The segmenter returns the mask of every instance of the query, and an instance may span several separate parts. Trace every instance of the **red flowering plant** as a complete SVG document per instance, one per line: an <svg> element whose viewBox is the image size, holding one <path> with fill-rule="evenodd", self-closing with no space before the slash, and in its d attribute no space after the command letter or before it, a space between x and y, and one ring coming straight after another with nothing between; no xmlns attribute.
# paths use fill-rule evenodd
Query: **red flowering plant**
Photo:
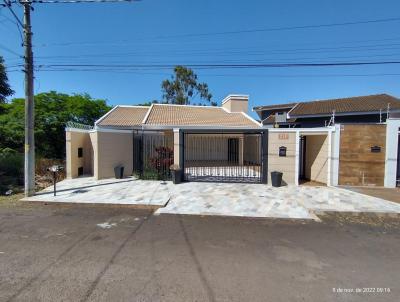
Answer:
<svg viewBox="0 0 400 302"><path fill-rule="evenodd" d="M169 178L170 174L170 167L173 163L174 159L173 158L173 149L168 147L161 146L155 148L156 154L155 156L150 158L149 160L151 167L157 171L158 179L164 179Z"/></svg>

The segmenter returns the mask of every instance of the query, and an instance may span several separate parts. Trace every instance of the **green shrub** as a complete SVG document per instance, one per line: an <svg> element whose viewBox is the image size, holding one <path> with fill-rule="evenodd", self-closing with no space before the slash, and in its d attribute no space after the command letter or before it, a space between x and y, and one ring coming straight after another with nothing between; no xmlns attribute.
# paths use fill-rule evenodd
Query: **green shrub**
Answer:
<svg viewBox="0 0 400 302"><path fill-rule="evenodd" d="M24 158L23 154L19 153L12 149L8 148L3 148L5 149L0 149L0 194L4 193L4 192L13 187L23 185L24 162Z"/></svg>

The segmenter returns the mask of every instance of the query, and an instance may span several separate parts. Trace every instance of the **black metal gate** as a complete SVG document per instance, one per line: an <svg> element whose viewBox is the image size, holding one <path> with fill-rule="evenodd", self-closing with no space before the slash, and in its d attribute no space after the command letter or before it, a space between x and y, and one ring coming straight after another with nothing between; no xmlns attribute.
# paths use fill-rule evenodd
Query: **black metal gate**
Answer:
<svg viewBox="0 0 400 302"><path fill-rule="evenodd" d="M165 180L171 180L170 166L173 164L173 136L172 132L141 131L137 131L134 133L133 146L133 171L142 179Z"/></svg>
<svg viewBox="0 0 400 302"><path fill-rule="evenodd" d="M183 157L184 177L185 181L203 181L234 182L245 182L256 183L265 182L266 156L265 152L266 142L263 144L264 139L261 131L257 133L184 133L183 138L183 149L184 153Z"/></svg>

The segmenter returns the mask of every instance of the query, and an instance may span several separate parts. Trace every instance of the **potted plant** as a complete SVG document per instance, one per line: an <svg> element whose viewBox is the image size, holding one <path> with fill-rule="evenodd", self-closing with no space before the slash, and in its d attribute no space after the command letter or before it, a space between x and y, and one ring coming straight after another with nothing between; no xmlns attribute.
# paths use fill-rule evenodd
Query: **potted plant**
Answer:
<svg viewBox="0 0 400 302"><path fill-rule="evenodd" d="M182 180L182 169L177 165L174 164L170 166L170 169L173 183L176 184L180 184Z"/></svg>

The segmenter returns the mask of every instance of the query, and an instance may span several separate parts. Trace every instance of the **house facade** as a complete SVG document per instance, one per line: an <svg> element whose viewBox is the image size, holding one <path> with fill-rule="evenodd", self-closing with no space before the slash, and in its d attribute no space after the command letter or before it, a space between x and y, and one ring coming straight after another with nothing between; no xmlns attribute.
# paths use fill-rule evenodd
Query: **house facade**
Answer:
<svg viewBox="0 0 400 302"><path fill-rule="evenodd" d="M116 106L96 122L93 129L77 129L72 127L66 128L67 148L67 176L72 178L84 175L92 175L97 179L114 177L114 167L124 166L124 176L137 175L146 179L169 179L171 164L181 169L185 180L212 181L266 182L266 154L262 154L266 147L267 133L260 123L247 115L248 105L248 96L240 95L231 95L223 100L221 107L154 104L150 107L136 106Z"/></svg>
<svg viewBox="0 0 400 302"><path fill-rule="evenodd" d="M115 168L122 166L124 177L134 175L146 179L171 179L171 166L182 171L182 180L189 181L243 182L250 183L270 183L271 172L276 171L283 172L283 185L298 185L308 180L323 185L350 185L395 187L399 180L399 142L400 120L394 113L382 123L361 122L343 123L334 122L326 126L305 127L293 126L272 127L259 122L248 115L248 95L231 95L223 100L221 107L154 104L150 107L138 106L116 106L97 121L92 129L66 128L67 177L73 178L85 175L93 176L98 179L115 177Z"/></svg>

